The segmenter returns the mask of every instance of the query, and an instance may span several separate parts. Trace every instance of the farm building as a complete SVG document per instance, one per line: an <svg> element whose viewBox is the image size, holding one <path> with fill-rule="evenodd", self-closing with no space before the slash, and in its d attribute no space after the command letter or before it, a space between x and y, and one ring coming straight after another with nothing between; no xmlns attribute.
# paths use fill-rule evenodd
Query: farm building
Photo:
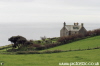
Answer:
<svg viewBox="0 0 100 66"><path fill-rule="evenodd" d="M67 36L77 34L84 34L82 35L86 34L87 30L84 28L84 24L82 22L80 26L79 23L74 23L74 25L66 25L66 23L64 21L63 27L60 31L60 37L65 36Z"/></svg>

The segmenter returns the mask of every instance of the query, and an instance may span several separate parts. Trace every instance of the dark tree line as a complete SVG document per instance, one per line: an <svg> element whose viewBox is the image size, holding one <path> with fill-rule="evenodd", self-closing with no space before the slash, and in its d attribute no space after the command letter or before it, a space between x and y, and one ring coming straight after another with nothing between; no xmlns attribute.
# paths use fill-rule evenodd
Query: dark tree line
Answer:
<svg viewBox="0 0 100 66"><path fill-rule="evenodd" d="M27 39L21 36L13 36L9 38L8 41L12 41L10 42L13 43L13 46L11 47L16 48L20 48L21 46L25 46L25 45L33 43L31 41L27 41Z"/></svg>

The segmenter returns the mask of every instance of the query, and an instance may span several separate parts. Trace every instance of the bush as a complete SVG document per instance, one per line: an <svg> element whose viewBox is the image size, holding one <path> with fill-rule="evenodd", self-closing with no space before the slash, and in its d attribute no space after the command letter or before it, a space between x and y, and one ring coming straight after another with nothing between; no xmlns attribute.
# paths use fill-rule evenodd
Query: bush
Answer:
<svg viewBox="0 0 100 66"><path fill-rule="evenodd" d="M63 52L62 51L62 50L54 50L53 53Z"/></svg>
<svg viewBox="0 0 100 66"><path fill-rule="evenodd" d="M28 54L42 54L40 52L36 51L29 51Z"/></svg>
<svg viewBox="0 0 100 66"><path fill-rule="evenodd" d="M42 50L46 48L44 47L46 46L42 45L38 47L36 47L36 50Z"/></svg>
<svg viewBox="0 0 100 66"><path fill-rule="evenodd" d="M100 35L100 29L94 29L96 30L88 31L87 32L85 36L86 37L91 36L89 37Z"/></svg>
<svg viewBox="0 0 100 66"><path fill-rule="evenodd" d="M17 51L17 54L41 54L41 52L35 51Z"/></svg>
<svg viewBox="0 0 100 66"><path fill-rule="evenodd" d="M100 29L97 29L93 31L95 35L100 35Z"/></svg>
<svg viewBox="0 0 100 66"><path fill-rule="evenodd" d="M44 53L52 53L52 51L48 50L46 51L42 52Z"/></svg>
<svg viewBox="0 0 100 66"><path fill-rule="evenodd" d="M65 44L68 43L78 40L84 38L84 35L80 34L76 34L74 35L73 35L61 37L58 39L58 42Z"/></svg>
<svg viewBox="0 0 100 66"><path fill-rule="evenodd" d="M17 51L17 54L27 54L27 52L25 51Z"/></svg>

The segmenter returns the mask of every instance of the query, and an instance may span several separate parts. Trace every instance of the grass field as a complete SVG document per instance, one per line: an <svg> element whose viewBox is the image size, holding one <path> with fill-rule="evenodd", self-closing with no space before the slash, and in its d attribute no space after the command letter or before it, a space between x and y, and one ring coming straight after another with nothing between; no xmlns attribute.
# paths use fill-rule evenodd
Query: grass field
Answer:
<svg viewBox="0 0 100 66"><path fill-rule="evenodd" d="M79 49L85 49L89 48L100 47L100 36L95 36L97 37L93 37L81 40L77 41L67 44L56 47L48 49L45 50L68 50L72 49L70 50ZM43 49L43 51L44 51L44 50Z"/></svg>
<svg viewBox="0 0 100 66"><path fill-rule="evenodd" d="M100 49L96 49L94 50L89 50L83 51L79 51L65 52L60 53L46 54L33 54L19 55L8 55L0 54L0 62L4 62L4 66L59 66L59 63L64 62L100 62Z"/></svg>
<svg viewBox="0 0 100 66"><path fill-rule="evenodd" d="M4 62L4 65L2 66L61 66L58 64L63 62L64 63L69 62L67 63L74 62L99 62L100 64L100 49L94 49L92 50L77 51L63 52L59 53L45 54L21 54L23 55L19 54L20 55L12 54L14 55L7 54L9 55L5 54L0 54L0 63ZM63 50L69 50L70 48L72 49L76 49L80 48L81 49L85 49L89 47L90 47L90 48L99 46L100 48L100 36L95 36L97 37L93 37L89 38L74 42L64 45L49 49L47 50L58 50L56 49ZM0 50L0 52L5 52L6 54L6 49L2 49L4 50ZM84 66L88 66L90 65L86 65ZM67 66L69 65L64 65ZM73 64L72 66L74 66ZM90 66L92 66L91 64Z"/></svg>

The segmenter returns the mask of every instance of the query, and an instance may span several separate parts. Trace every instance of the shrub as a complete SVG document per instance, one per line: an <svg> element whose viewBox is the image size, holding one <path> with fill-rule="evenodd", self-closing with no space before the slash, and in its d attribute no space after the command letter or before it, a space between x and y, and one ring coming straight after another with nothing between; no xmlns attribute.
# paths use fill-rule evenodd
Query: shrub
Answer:
<svg viewBox="0 0 100 66"><path fill-rule="evenodd" d="M89 37L94 36L100 35L100 29L94 29L96 30L88 31L87 32L85 36L86 37L91 36Z"/></svg>
<svg viewBox="0 0 100 66"><path fill-rule="evenodd" d="M41 52L35 51L18 51L15 53L20 54L41 54Z"/></svg>
<svg viewBox="0 0 100 66"><path fill-rule="evenodd" d="M52 51L48 50L46 51L42 52L44 53L52 53Z"/></svg>
<svg viewBox="0 0 100 66"><path fill-rule="evenodd" d="M63 52L62 51L62 50L54 50L53 53Z"/></svg>
<svg viewBox="0 0 100 66"><path fill-rule="evenodd" d="M85 33L85 37L91 36L90 37L95 35L96 34L92 31L87 31L86 35Z"/></svg>
<svg viewBox="0 0 100 66"><path fill-rule="evenodd" d="M27 54L27 52L25 51L18 51L15 53L20 54Z"/></svg>
<svg viewBox="0 0 100 66"><path fill-rule="evenodd" d="M100 29L97 29L93 31L95 34L96 35L100 35Z"/></svg>
<svg viewBox="0 0 100 66"><path fill-rule="evenodd" d="M63 44L72 42L73 41L78 40L84 38L84 35L80 34L77 34L68 36L60 37L58 40L58 42L64 43Z"/></svg>
<svg viewBox="0 0 100 66"><path fill-rule="evenodd" d="M39 44L34 44L30 46L37 47L41 47L41 45Z"/></svg>
<svg viewBox="0 0 100 66"><path fill-rule="evenodd" d="M44 37L40 37L41 39L41 40L45 41L47 39L45 35Z"/></svg>
<svg viewBox="0 0 100 66"><path fill-rule="evenodd" d="M44 47L46 46L42 45L38 47L36 47L36 50L42 50L46 48Z"/></svg>
<svg viewBox="0 0 100 66"><path fill-rule="evenodd" d="M58 46L58 43L52 43L54 44L49 44L45 45L45 48L49 48L53 47Z"/></svg>
<svg viewBox="0 0 100 66"><path fill-rule="evenodd" d="M28 54L42 54L40 52L36 51L28 51Z"/></svg>

